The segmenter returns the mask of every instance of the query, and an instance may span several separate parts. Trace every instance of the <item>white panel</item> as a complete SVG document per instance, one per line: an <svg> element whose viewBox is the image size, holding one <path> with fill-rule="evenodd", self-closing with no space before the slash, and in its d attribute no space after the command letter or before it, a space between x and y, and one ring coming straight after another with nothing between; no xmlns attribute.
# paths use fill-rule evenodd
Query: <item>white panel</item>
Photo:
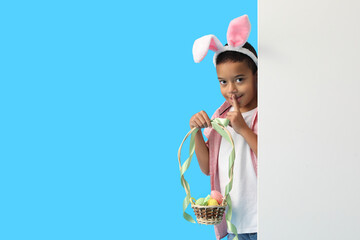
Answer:
<svg viewBox="0 0 360 240"><path fill-rule="evenodd" d="M358 1L322 1L305 0L299 1L269 0L259 0L259 11L259 146L259 240L266 240L357 239L360 235L360 140L360 79L359 75L360 37L360 7Z"/></svg>

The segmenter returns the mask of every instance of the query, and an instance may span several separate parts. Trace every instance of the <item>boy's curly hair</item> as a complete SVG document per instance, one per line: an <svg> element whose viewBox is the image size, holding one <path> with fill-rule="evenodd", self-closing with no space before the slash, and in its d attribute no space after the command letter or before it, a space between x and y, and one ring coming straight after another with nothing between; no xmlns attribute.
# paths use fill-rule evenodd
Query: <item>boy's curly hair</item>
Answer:
<svg viewBox="0 0 360 240"><path fill-rule="evenodd" d="M248 65L254 75L257 71L257 67L253 60L251 58L244 54L239 52L233 51L227 51L220 53L217 57L216 61L216 65L227 62L241 62L245 61ZM252 45L250 43L246 42L243 46L243 48L245 48L249 50L257 57L257 55L256 51ZM229 44L225 44L226 47Z"/></svg>

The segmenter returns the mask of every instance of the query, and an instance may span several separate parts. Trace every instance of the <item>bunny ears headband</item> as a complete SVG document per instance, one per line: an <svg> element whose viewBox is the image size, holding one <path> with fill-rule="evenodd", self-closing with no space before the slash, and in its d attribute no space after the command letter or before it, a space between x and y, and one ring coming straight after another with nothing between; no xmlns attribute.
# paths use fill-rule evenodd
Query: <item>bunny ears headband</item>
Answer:
<svg viewBox="0 0 360 240"><path fill-rule="evenodd" d="M227 35L228 46L223 46L222 44L216 36L211 34L202 37L198 39L194 42L193 49L193 57L195 62L198 63L202 61L207 54L210 49L215 52L213 59L214 65L216 65L217 56L221 53L225 51L234 51L242 53L250 57L255 63L257 66L257 58L251 51L247 49L242 47L246 42L249 36L251 28L250 22L247 15L244 15L237 18L233 19L230 23L228 28Z"/></svg>

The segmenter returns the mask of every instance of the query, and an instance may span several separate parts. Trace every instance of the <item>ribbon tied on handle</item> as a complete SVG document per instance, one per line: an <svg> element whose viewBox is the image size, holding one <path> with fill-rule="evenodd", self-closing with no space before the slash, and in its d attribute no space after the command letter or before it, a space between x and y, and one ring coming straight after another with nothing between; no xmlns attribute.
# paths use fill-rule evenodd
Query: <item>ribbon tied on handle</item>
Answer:
<svg viewBox="0 0 360 240"><path fill-rule="evenodd" d="M184 178L184 174L189 167L191 162L192 157L195 150L195 136L198 130L201 130L195 127L190 130L184 138L182 142L178 151L178 158L180 171L181 183L185 190L186 196L183 202L183 216L188 222L196 223L194 219L187 212L186 214L186 209L190 203L191 197L190 191L190 187L188 183ZM231 191L233 182L233 168L235 157L235 148L233 140L230 133L226 128L229 124L229 120L225 118L216 118L211 121L212 128L216 131L232 145L232 150L229 157L229 170L228 174L229 178L229 182L225 188L225 193L224 200L227 202L228 210L225 217L228 229L235 234L234 240L237 240L237 230L235 226L231 223L232 213L232 208L231 199L229 193ZM189 157L181 166L181 162L180 158L182 146L185 141L190 134L191 136L190 140Z"/></svg>

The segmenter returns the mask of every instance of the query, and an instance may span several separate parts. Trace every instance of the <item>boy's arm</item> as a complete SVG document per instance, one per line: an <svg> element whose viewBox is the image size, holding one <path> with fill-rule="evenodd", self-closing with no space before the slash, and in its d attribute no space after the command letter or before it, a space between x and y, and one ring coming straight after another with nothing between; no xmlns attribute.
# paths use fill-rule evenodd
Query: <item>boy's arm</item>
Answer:
<svg viewBox="0 0 360 240"><path fill-rule="evenodd" d="M201 130L199 129L195 136L195 151L201 171L206 175L209 175L209 151L207 146L204 140Z"/></svg>
<svg viewBox="0 0 360 240"><path fill-rule="evenodd" d="M202 133L201 128L210 127L211 125L211 121L205 111L200 111L192 116L190 120L190 130L194 127L200 128L196 134L195 137L195 151L201 171L206 175L210 175L209 170L209 150L207 145L204 140Z"/></svg>

